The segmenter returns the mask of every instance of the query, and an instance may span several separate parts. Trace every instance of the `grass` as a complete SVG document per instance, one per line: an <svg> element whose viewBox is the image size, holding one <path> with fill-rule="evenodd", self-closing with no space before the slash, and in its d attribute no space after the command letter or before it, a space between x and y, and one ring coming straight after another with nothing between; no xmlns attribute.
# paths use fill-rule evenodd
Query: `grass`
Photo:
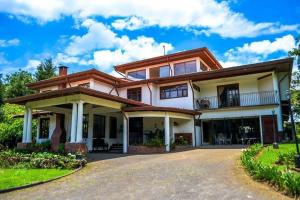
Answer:
<svg viewBox="0 0 300 200"><path fill-rule="evenodd" d="M275 167L275 163L278 159L279 158L279 154L282 153L290 151L295 151L296 153L296 148L295 144L280 144L279 147L279 149L273 149L272 145L268 146L269 147L263 148L263 149L257 158L257 160L261 162L264 165L274 165ZM280 170L284 170L285 168L285 166L281 165L280 166L276 165Z"/></svg>
<svg viewBox="0 0 300 200"><path fill-rule="evenodd" d="M73 170L48 169L0 169L0 190L6 189L14 187L21 186L38 182L43 181L49 180L69 173Z"/></svg>

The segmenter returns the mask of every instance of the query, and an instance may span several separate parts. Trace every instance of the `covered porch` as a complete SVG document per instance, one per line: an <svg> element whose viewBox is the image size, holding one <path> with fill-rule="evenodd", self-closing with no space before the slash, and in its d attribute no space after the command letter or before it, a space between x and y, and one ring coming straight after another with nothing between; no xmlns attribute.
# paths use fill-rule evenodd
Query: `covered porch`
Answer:
<svg viewBox="0 0 300 200"><path fill-rule="evenodd" d="M157 135L163 139L164 151L170 151L170 145L176 138L176 134L183 134L190 139L190 145L195 145L194 116L200 112L181 109L155 107L138 102L86 88L77 87L41 93L10 99L8 103L20 104L25 106L22 142L18 144L18 148L28 148L33 142L40 143L51 141L51 150L56 151L63 145L66 152L77 152L86 153L89 151L107 151L112 148L116 148L124 153L128 153L128 148L135 144L144 144ZM32 138L32 118L36 110L43 111L43 115L38 117L37 130L37 134L36 138Z"/></svg>

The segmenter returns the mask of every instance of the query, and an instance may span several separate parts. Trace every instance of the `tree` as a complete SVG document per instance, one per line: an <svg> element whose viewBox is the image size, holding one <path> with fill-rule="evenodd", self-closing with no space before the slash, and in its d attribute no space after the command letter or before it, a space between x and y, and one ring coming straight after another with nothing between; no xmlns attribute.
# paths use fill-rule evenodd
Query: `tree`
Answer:
<svg viewBox="0 0 300 200"><path fill-rule="evenodd" d="M33 91L27 88L26 85L26 84L34 82L33 81L32 75L29 72L20 70L18 71L13 73L9 75L6 75L5 82L5 98L13 98L15 97L27 95L33 93Z"/></svg>
<svg viewBox="0 0 300 200"><path fill-rule="evenodd" d="M0 144L2 144L9 147L15 147L17 143L21 141L22 137L23 129L23 119L22 115L24 112L24 107L22 106L10 104L5 104L3 105L2 106L3 116L1 121L0 122ZM33 136L37 135L36 134L36 122L37 121L33 120L32 125ZM19 117L15 118L16 115L20 115Z"/></svg>
<svg viewBox="0 0 300 200"><path fill-rule="evenodd" d="M2 77L2 74L0 74L0 107L2 105L4 100L4 96L5 90Z"/></svg>
<svg viewBox="0 0 300 200"><path fill-rule="evenodd" d="M54 66L54 65L51 58L47 59L46 59L37 66L37 71L35 73L35 79L38 81L48 79L56 76L55 70L56 72L56 66Z"/></svg>

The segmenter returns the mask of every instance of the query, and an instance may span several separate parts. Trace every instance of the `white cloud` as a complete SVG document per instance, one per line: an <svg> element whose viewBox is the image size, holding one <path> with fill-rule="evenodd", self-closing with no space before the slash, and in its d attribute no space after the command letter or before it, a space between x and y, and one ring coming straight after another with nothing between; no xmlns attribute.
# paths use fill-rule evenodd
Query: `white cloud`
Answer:
<svg viewBox="0 0 300 200"><path fill-rule="evenodd" d="M25 66L24 70L31 71L35 71L37 67L41 62L42 61L31 59L29 60L28 61L26 67Z"/></svg>
<svg viewBox="0 0 300 200"><path fill-rule="evenodd" d="M172 45L168 43L158 43L151 37L139 36L135 39L131 39L127 36L119 36L108 27L101 23L90 19L83 21L81 27L87 28L87 33L81 36L71 36L70 40L72 40L64 53L58 53L56 57L57 62L62 63L77 63L83 65L95 65L101 68L102 70L107 71L115 65L128 62L135 60L147 58L160 55L163 55L163 47L164 45L167 52L173 49ZM88 54L92 54L91 58Z"/></svg>
<svg viewBox="0 0 300 200"><path fill-rule="evenodd" d="M79 0L75 1L71 0L51 0L46 1L28 0L8 1L0 0L0 11L19 16L31 17L38 20L42 23L59 19L64 16L72 16L76 18L84 19L95 16L101 16L105 18L118 17L121 19L113 22L113 26L118 29L126 28L132 30L146 26L177 27L185 28L190 27L199 33L214 34L218 34L224 37L229 37L233 38L242 37L254 37L263 34L267 34L280 33L286 31L299 31L299 25L284 25L274 22L261 22L257 23L249 20L241 13L233 11L230 7L228 2L212 0L167 0L163 1L159 0L151 0L153 1L143 0L136 1L128 0L111 0L107 1L103 0Z"/></svg>
<svg viewBox="0 0 300 200"><path fill-rule="evenodd" d="M0 47L5 47L14 46L18 46L20 42L20 40L16 38L9 40L0 40Z"/></svg>
<svg viewBox="0 0 300 200"><path fill-rule="evenodd" d="M250 53L261 54L265 56L267 56L272 53L279 51L287 52L296 46L295 45L296 42L293 36L291 35L287 35L280 38L276 38L275 41L271 42L270 40L265 40L256 42L248 43L244 44L242 47L238 47L237 50L238 52L243 53Z"/></svg>
<svg viewBox="0 0 300 200"><path fill-rule="evenodd" d="M67 47L66 52L70 55L76 55L83 54L95 49L104 48L109 48L113 47L113 42L115 39L116 34L103 24L90 19L86 19L81 25L83 27L88 29L87 34L86 34L82 36L72 36L71 39L72 40L71 44Z"/></svg>
<svg viewBox="0 0 300 200"><path fill-rule="evenodd" d="M271 54L280 52L285 53L287 54L289 50L290 50L295 47L296 43L295 38L291 35L285 35L285 36L278 38L277 38L273 41L267 40L257 41L249 43L245 43L243 46L230 49L224 54L224 58L223 59L220 63L221 63L223 67L228 67L240 65L245 64L260 62L266 60Z"/></svg>
<svg viewBox="0 0 300 200"><path fill-rule="evenodd" d="M123 19L118 19L113 22L112 25L115 29L120 30L125 29L133 31L134 30L140 29L147 26L149 24L146 21L141 18L134 16Z"/></svg>

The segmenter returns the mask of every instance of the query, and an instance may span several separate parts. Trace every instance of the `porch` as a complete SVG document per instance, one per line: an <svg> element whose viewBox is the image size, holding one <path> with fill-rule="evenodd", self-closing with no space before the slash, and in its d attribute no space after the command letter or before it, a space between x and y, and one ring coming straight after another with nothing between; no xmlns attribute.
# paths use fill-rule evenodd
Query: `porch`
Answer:
<svg viewBox="0 0 300 200"><path fill-rule="evenodd" d="M194 138L194 115L200 113L194 111L172 108L165 108L153 107L136 101L130 100L96 91L91 89L76 87L26 96L9 100L9 103L15 103L25 105L25 109L23 131L22 143L17 145L21 148L25 148L33 142L32 137L32 118L34 110L48 111L50 113L39 117L36 142L40 143L51 140L51 149L56 152L63 143L65 147L65 151L86 153L95 150L107 150L113 147L118 147L124 153L128 153L128 147L134 145L144 145L155 137L159 137L163 142L163 147L164 151L170 151L170 145L173 138L179 133L189 134ZM192 139L190 144L194 146L194 139ZM137 110L132 110L131 108L137 109L138 107L143 109Z"/></svg>

